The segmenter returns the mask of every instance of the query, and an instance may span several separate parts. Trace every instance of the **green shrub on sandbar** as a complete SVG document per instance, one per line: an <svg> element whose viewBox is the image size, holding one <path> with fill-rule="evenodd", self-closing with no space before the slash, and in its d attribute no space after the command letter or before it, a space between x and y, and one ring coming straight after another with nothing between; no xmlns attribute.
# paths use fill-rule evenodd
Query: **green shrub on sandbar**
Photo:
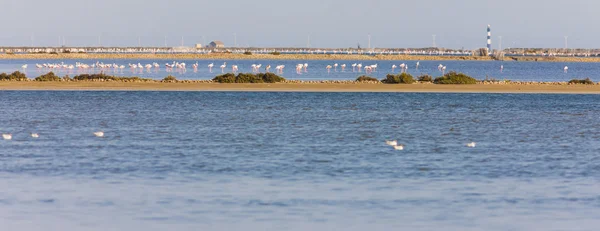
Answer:
<svg viewBox="0 0 600 231"><path fill-rule="evenodd" d="M217 76L214 78L213 79L214 82L223 83L234 83L236 82L236 78L235 74L230 73L226 73L228 74L225 74Z"/></svg>
<svg viewBox="0 0 600 231"><path fill-rule="evenodd" d="M569 84L587 84L591 85L596 84L588 78L585 79L573 79L569 81Z"/></svg>
<svg viewBox="0 0 600 231"><path fill-rule="evenodd" d="M381 81L384 83L387 84L411 84L415 82L413 76L408 73L402 73L397 75L389 74L385 77L387 78Z"/></svg>
<svg viewBox="0 0 600 231"><path fill-rule="evenodd" d="M73 77L73 80L80 81L92 81L96 80L107 81L112 81L133 82L145 82L152 81L154 80L137 77L122 77L112 76L101 73L97 74L83 74L77 75Z"/></svg>
<svg viewBox="0 0 600 231"><path fill-rule="evenodd" d="M35 81L60 81L63 79L58 76L57 76L52 72L50 72L48 73L35 78Z"/></svg>
<svg viewBox="0 0 600 231"><path fill-rule="evenodd" d="M214 77L212 81L219 83L273 83L285 81L285 78L279 76L273 73L260 73L256 74L248 73L240 73L236 76L237 75L230 73L225 74Z"/></svg>
<svg viewBox="0 0 600 231"><path fill-rule="evenodd" d="M161 81L164 82L177 82L177 80L175 76L170 75L166 77Z"/></svg>
<svg viewBox="0 0 600 231"><path fill-rule="evenodd" d="M433 82L433 80L432 76L425 74L426 75L422 75L418 77L418 81L423 82Z"/></svg>
<svg viewBox="0 0 600 231"><path fill-rule="evenodd" d="M380 81L376 78L364 75L359 77L355 80L358 82L378 82Z"/></svg>
<svg viewBox="0 0 600 231"><path fill-rule="evenodd" d="M0 80L7 81L27 81L28 79L25 74L18 71L14 71L16 72L10 73L12 74L0 73Z"/></svg>
<svg viewBox="0 0 600 231"><path fill-rule="evenodd" d="M479 81L465 74L452 71L448 73L441 77L436 78L434 81L435 84L475 84Z"/></svg>

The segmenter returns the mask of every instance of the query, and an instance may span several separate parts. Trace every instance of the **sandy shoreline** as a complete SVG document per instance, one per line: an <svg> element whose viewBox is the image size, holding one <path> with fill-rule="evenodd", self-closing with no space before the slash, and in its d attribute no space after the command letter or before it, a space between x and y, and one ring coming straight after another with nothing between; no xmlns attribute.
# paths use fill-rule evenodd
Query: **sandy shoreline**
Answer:
<svg viewBox="0 0 600 231"><path fill-rule="evenodd" d="M292 83L256 84L232 84L210 83L172 83L150 82L82 82L40 82L30 81L26 82L6 81L0 81L0 90L58 90L67 91L71 90L76 91L245 91L249 92L253 91L292 92L409 92L452 93L556 93L579 94L600 94L600 85L561 85L539 84L524 85L500 84L450 85L424 84L370 84L360 83L356 84L334 83L296 84Z"/></svg>
<svg viewBox="0 0 600 231"><path fill-rule="evenodd" d="M59 54L0 54L0 60L36 60L47 59L70 60L88 60L111 59L153 60L385 60L442 61L493 61L492 57L460 56L432 56L410 55L343 55L313 54L283 54L279 55L263 54L254 54L250 55L217 53L209 54L97 54L75 53L61 53ZM506 57L502 61L521 61L544 62L600 62L600 57L590 57L586 58L572 57L518 57Z"/></svg>

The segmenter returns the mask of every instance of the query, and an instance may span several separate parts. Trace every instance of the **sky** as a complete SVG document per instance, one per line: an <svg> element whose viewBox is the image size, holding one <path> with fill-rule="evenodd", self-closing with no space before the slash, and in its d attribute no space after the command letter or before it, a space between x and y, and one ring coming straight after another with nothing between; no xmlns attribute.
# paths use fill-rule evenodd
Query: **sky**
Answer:
<svg viewBox="0 0 600 231"><path fill-rule="evenodd" d="M515 47L567 48L599 48L600 33L595 24L600 21L600 15L596 12L600 7L600 0L420 0L304 0L300 1L278 0L109 0L0 0L3 20L0 24L0 46L56 46L62 44L69 46L166 46L192 46L197 43L205 44L213 40L222 40L227 47L236 44L240 47L297 47L328 48L367 47L370 34L372 48L409 48L432 47L434 33L437 47L474 49L486 46L486 28L489 23L492 27L493 48L497 49L502 35L502 48ZM564 36L568 36L566 45Z"/></svg>

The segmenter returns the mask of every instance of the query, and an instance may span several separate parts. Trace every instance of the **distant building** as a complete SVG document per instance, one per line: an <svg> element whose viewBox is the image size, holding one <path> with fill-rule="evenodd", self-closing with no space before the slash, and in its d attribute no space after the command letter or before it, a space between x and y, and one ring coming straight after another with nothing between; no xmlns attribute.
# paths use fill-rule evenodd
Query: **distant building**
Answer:
<svg viewBox="0 0 600 231"><path fill-rule="evenodd" d="M195 44L195 48L199 49L203 48L202 45L203 44Z"/></svg>
<svg viewBox="0 0 600 231"><path fill-rule="evenodd" d="M219 41L212 41L209 45L210 48L223 48L225 47L223 42Z"/></svg>

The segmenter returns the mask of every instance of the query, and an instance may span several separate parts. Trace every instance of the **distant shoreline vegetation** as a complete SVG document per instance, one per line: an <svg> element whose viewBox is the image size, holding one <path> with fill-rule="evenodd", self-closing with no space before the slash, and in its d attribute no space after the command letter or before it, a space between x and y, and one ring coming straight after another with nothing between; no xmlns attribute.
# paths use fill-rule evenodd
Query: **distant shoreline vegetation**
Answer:
<svg viewBox="0 0 600 231"><path fill-rule="evenodd" d="M455 85L472 84L501 84L522 85L539 84L562 85L599 85L588 78L584 79L573 79L567 82L545 82L523 81L498 80L486 78L485 80L478 80L463 73L451 72L447 73L440 77L434 78L427 74L419 76L416 80L409 73L393 74L389 74L382 80L366 75L359 76L356 80L317 80L313 81L293 80L288 80L274 73L229 73L218 75L212 79L196 80L179 80L174 76L170 75L160 80L136 77L129 77L113 76L102 73L96 74L81 74L71 77L67 75L61 77L52 72L41 75L33 79L28 78L24 73L17 71L9 74L5 73L0 73L0 81L4 81L25 82L29 81L42 82L119 82L142 83L228 83L232 84L243 83L257 84L266 83L303 84L323 83L374 84L451 84Z"/></svg>

